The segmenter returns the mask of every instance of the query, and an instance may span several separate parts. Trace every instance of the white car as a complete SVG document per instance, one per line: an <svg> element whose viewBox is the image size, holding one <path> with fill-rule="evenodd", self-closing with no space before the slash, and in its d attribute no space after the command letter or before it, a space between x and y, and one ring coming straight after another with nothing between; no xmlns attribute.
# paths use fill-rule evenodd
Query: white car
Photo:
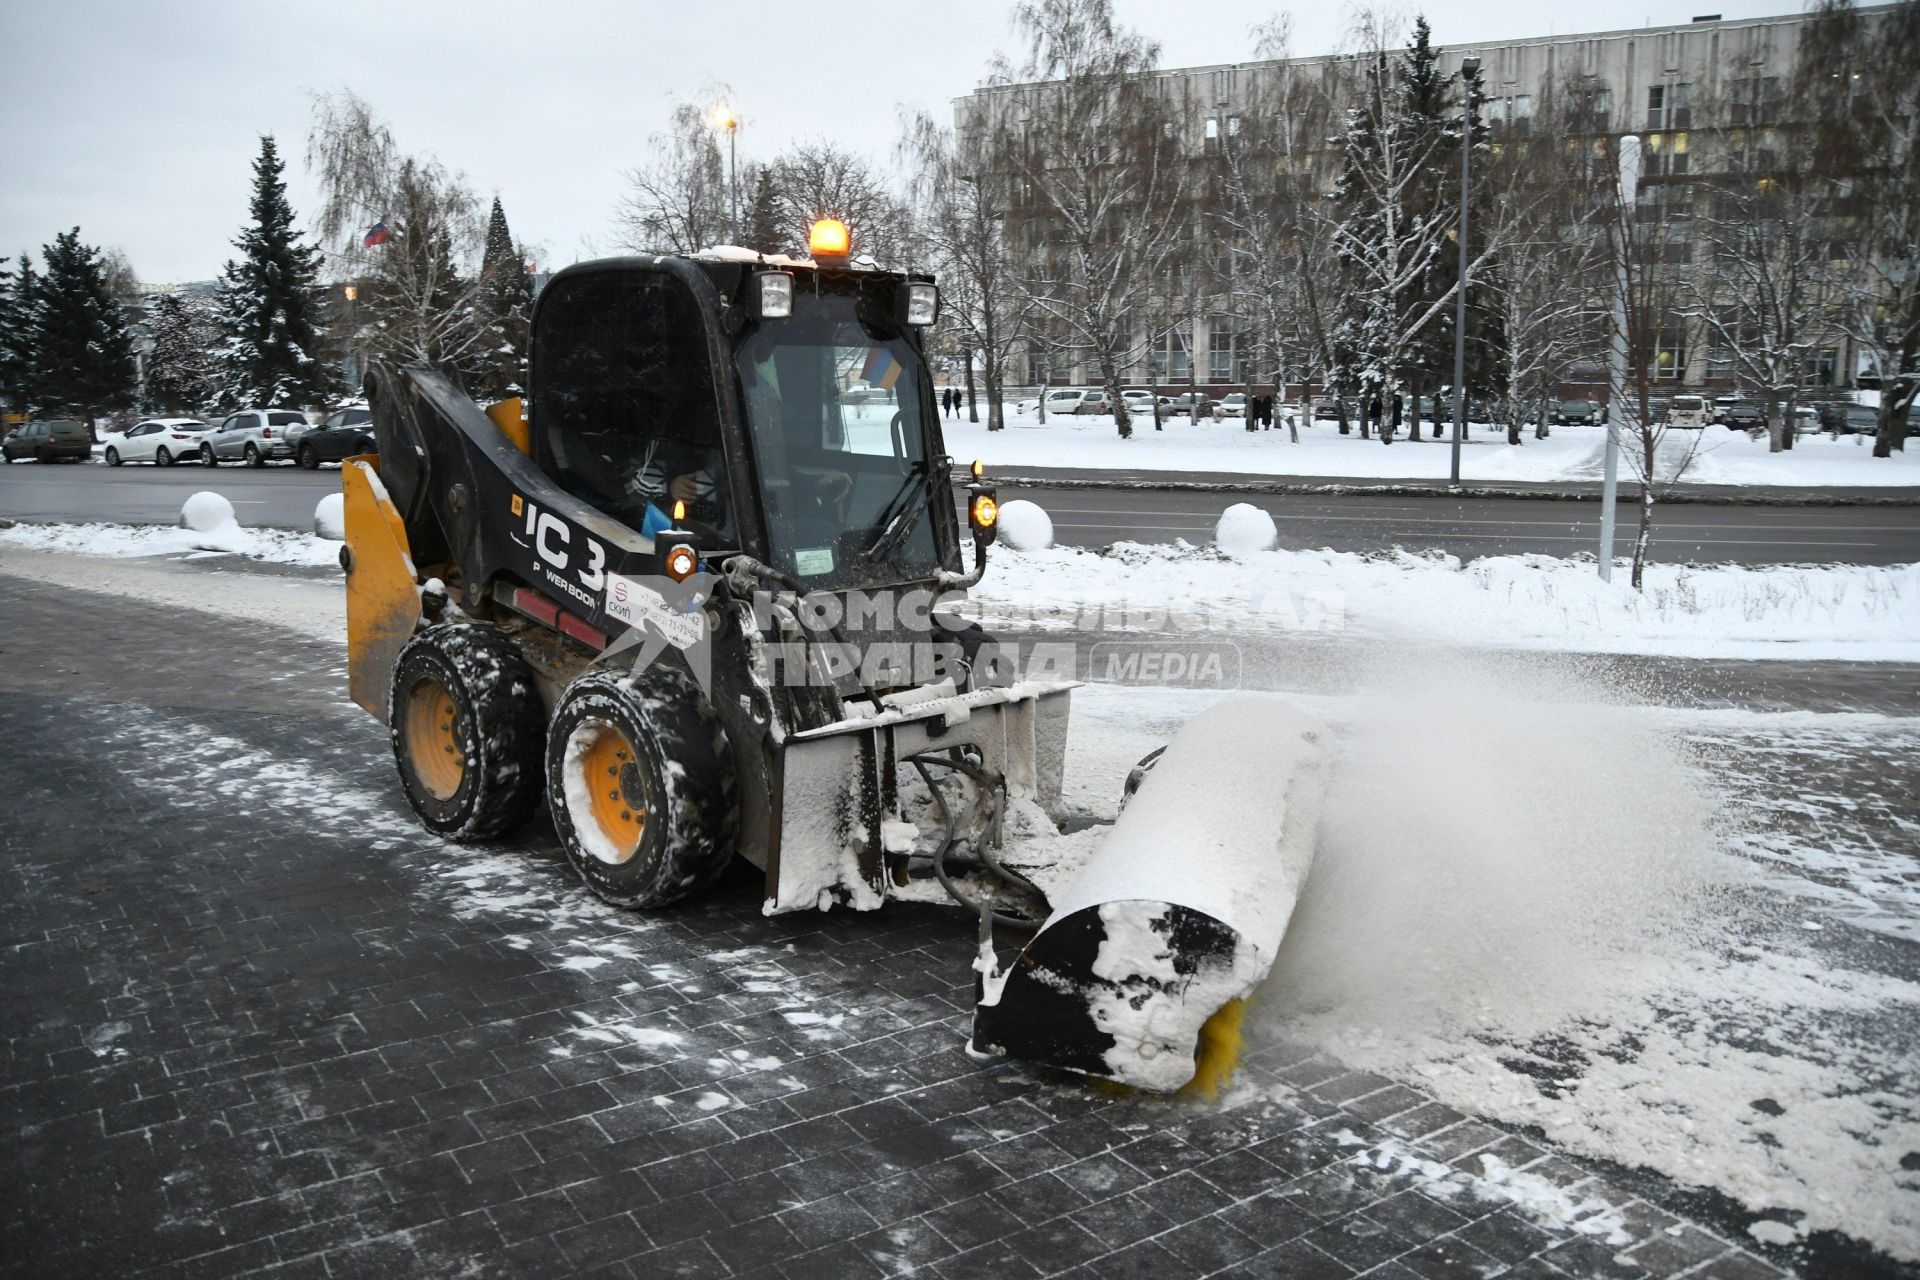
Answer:
<svg viewBox="0 0 1920 1280"><path fill-rule="evenodd" d="M1217 415L1223 417L1245 418L1246 414L1248 398L1245 393L1230 393L1221 399L1216 407Z"/></svg>
<svg viewBox="0 0 1920 1280"><path fill-rule="evenodd" d="M212 428L201 420L189 418L162 418L143 421L122 434L108 435L104 458L111 467L130 462L150 462L158 466L171 466L177 461L200 461L202 436Z"/></svg>
<svg viewBox="0 0 1920 1280"><path fill-rule="evenodd" d="M1167 403L1167 397L1158 397L1151 391L1136 389L1123 391L1121 395L1130 413L1135 413L1150 417L1153 414L1156 400L1163 406Z"/></svg>
<svg viewBox="0 0 1920 1280"><path fill-rule="evenodd" d="M1046 412L1050 415L1072 415L1082 412L1082 405L1089 402L1099 393L1083 389L1062 389L1047 392L1044 402Z"/></svg>

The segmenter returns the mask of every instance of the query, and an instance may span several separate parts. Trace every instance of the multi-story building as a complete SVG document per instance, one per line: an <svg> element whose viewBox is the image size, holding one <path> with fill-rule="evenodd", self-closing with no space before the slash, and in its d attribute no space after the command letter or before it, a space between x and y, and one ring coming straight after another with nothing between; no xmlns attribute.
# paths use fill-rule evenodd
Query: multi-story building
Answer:
<svg viewBox="0 0 1920 1280"><path fill-rule="evenodd" d="M1696 157L1713 152L1715 129L1791 129L1796 122L1784 118L1798 49L1812 18L1800 14L1732 20L1709 14L1681 24L1441 47L1437 64L1443 76L1457 73L1464 58L1478 58L1487 103L1483 117L1495 139L1574 122L1585 136L1638 134L1643 144L1643 174L1649 183L1684 187L1705 177ZM1214 156L1230 146L1282 77L1321 84L1337 97L1353 54L1328 54L1291 59L1156 71L1151 74L1175 136L1189 157ZM1135 382L1237 385L1249 377L1245 320L1223 299L1180 320L1143 332L1135 348L1147 355L1125 376ZM1732 363L1697 315L1661 330L1656 376L1673 387L1730 388L1735 381ZM955 103L957 129L963 134L1044 109L1047 85L985 86ZM1837 332L1824 333L1806 359L1806 382L1818 386L1850 386L1858 369L1846 338ZM1058 384L1086 382L1098 376L1071 349L1041 350L1038 343L1012 377ZM1017 261L1035 251L1047 219L1008 217L1005 232ZM1707 251L1681 228L1668 254L1678 268ZM1338 150L1330 147L1314 158L1315 181L1326 185L1338 169ZM1542 92L1559 94L1559 108L1548 125ZM1206 235L1204 209L1186 219L1194 236ZM1589 362L1571 380L1585 383L1597 372ZM1888 6L1861 9L1869 21ZM1692 212L1691 197L1675 203Z"/></svg>

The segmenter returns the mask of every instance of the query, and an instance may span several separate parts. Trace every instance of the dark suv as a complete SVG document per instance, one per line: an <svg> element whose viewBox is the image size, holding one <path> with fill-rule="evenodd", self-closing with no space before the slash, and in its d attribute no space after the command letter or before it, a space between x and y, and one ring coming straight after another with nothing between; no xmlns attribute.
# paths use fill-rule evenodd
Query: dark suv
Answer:
<svg viewBox="0 0 1920 1280"><path fill-rule="evenodd" d="M0 459L9 464L24 457L45 463L58 460L83 461L91 457L91 433L84 423L74 420L51 420L28 423L18 428L0 444Z"/></svg>
<svg viewBox="0 0 1920 1280"><path fill-rule="evenodd" d="M1560 400L1554 408L1553 421L1555 425L1599 425L1604 419L1600 406L1592 401L1583 399Z"/></svg>
<svg viewBox="0 0 1920 1280"><path fill-rule="evenodd" d="M1737 430L1749 430L1764 429L1767 425L1766 415L1761 406L1751 402L1736 401L1727 405L1722 409L1721 420L1725 426Z"/></svg>

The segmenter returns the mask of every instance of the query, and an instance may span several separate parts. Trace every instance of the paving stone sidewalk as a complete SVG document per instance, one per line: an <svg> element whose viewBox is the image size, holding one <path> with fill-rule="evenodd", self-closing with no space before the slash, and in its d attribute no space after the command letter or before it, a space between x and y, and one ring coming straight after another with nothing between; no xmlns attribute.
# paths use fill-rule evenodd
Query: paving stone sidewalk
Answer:
<svg viewBox="0 0 1920 1280"><path fill-rule="evenodd" d="M644 917L604 908L573 885L541 816L522 839L494 850L454 849L423 836L400 805L383 730L340 702L339 654L329 646L261 628L0 578L0 723L12 763L0 802L0 997L7 1015L0 1085L0 1276L321 1276L1154 1277L1770 1276L1790 1260L1751 1243L1739 1210L1650 1176L1570 1158L1515 1132L1454 1112L1413 1089L1277 1043L1257 1047L1225 1104L1112 1095L1074 1080L966 1057L972 925L951 912L906 906L863 915L761 917L758 886L743 874L688 909ZM1543 1220L1489 1190L1487 1155L1568 1191L1582 1209L1573 1222ZM1887 1266L1841 1241L1815 1242L1800 1265L1838 1276ZM139 659L75 659L55 642L81 622ZM1458 1169L1444 1188L1415 1161ZM236 680L265 666L278 681Z"/></svg>

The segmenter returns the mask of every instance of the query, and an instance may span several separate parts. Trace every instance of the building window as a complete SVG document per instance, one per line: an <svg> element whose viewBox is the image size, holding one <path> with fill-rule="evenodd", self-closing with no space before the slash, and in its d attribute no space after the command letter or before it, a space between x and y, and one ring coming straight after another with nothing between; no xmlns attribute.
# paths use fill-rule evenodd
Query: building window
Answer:
<svg viewBox="0 0 1920 1280"><path fill-rule="evenodd" d="M1220 124L1218 118L1210 116L1205 119L1203 128L1204 152L1209 155L1218 153L1220 145Z"/></svg>
<svg viewBox="0 0 1920 1280"><path fill-rule="evenodd" d="M1690 83L1649 86L1648 94L1647 127L1651 129L1685 129L1690 127Z"/></svg>
<svg viewBox="0 0 1920 1280"><path fill-rule="evenodd" d="M1237 115L1233 115L1228 118L1228 125L1227 132L1229 137L1237 137L1241 131L1242 123L1241 117Z"/></svg>
<svg viewBox="0 0 1920 1280"><path fill-rule="evenodd" d="M1187 323L1171 328L1161 336L1154 352L1154 370L1156 381L1164 383L1189 382L1191 374L1191 324Z"/></svg>
<svg viewBox="0 0 1920 1280"><path fill-rule="evenodd" d="M1663 381L1682 381L1686 375L1687 351L1685 319L1678 316L1670 316L1665 325L1656 333L1654 368L1655 379Z"/></svg>
<svg viewBox="0 0 1920 1280"><path fill-rule="evenodd" d="M1819 349L1804 358L1801 373L1801 385L1813 387L1829 387L1835 384L1838 362L1838 349L1829 347Z"/></svg>
<svg viewBox="0 0 1920 1280"><path fill-rule="evenodd" d="M1214 316L1210 324L1209 363L1209 380L1216 383L1244 381L1244 362L1239 349L1240 344L1235 321L1232 317Z"/></svg>

